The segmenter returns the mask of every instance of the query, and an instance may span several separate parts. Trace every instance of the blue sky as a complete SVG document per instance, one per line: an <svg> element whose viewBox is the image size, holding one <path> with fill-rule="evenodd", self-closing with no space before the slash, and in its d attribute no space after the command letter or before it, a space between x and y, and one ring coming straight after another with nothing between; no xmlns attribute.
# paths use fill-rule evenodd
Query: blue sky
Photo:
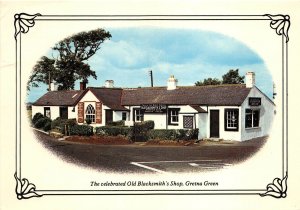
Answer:
<svg viewBox="0 0 300 210"><path fill-rule="evenodd" d="M263 61L258 55L243 43L235 39L222 34L208 31L185 29L178 29L142 27L143 28L105 28L105 30L110 31L112 38L104 42L100 50L91 58L87 62L96 73L98 77L97 80L90 78L88 86L103 86L106 80L110 79L114 81L116 87L140 87L150 86L150 81L148 73L149 69L153 70L154 86L166 86L168 77L173 74L178 80L178 85L183 86L194 85L195 82L210 77L221 79L223 74L227 73L231 69L239 69L240 75L244 75L248 71L254 71L256 75L256 85L271 98L272 96L272 78ZM40 88L32 88L28 96L27 101L32 103L46 92L47 85L40 85ZM79 81L75 84L75 89L79 89ZM53 54L49 50L48 55Z"/></svg>

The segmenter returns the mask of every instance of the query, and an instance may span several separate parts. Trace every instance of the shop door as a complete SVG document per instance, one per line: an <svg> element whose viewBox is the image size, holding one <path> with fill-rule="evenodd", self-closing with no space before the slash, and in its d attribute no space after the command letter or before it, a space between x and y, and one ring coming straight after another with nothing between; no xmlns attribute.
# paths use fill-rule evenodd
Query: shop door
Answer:
<svg viewBox="0 0 300 210"><path fill-rule="evenodd" d="M219 110L210 110L210 137L215 138L219 138Z"/></svg>
<svg viewBox="0 0 300 210"><path fill-rule="evenodd" d="M59 110L59 115L61 119L68 119L68 107L60 107Z"/></svg>
<svg viewBox="0 0 300 210"><path fill-rule="evenodd" d="M108 123L113 121L113 111L111 110L105 110L105 122L106 126Z"/></svg>

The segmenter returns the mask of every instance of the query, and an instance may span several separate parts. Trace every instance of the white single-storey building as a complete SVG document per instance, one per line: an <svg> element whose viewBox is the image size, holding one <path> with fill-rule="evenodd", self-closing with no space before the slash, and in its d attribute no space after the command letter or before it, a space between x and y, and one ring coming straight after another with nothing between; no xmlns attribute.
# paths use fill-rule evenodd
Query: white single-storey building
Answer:
<svg viewBox="0 0 300 210"><path fill-rule="evenodd" d="M255 85L255 74L249 71L246 75L246 84L213 85L203 86L177 86L177 81L172 75L168 80L167 87L118 88L113 88L113 80L106 81L105 87L86 87L85 83L80 83L80 90L50 91L37 100L32 106L32 116L39 112L52 119L59 117L67 119L75 118L79 124L85 123L87 119L91 121L91 126L103 126L110 122L115 121L124 120L126 125L133 125L134 122L139 122L149 120L153 120L155 125L155 129L199 129L199 139L214 138L242 141L254 138L268 135L270 130L275 112L275 105L272 100L259 90Z"/></svg>

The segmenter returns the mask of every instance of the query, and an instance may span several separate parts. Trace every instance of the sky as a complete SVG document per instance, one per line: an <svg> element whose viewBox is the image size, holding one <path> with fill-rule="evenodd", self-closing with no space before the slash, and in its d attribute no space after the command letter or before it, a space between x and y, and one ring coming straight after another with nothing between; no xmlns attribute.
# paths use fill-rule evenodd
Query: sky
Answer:
<svg viewBox="0 0 300 210"><path fill-rule="evenodd" d="M186 29L141 27L139 28L103 28L111 33L112 38L105 41L95 55L90 58L87 62L96 73L98 79L89 78L89 82L87 86L99 87L104 86L105 80L114 80L115 87L149 87L151 83L148 71L152 70L153 74L154 86L166 86L168 77L173 74L178 80L178 86L192 86L195 82L209 77L221 79L223 75L231 69L238 69L241 76L245 75L247 71L253 71L256 75L256 86L272 99L273 84L271 75L263 61L256 53L240 41L226 35L214 32L198 30ZM33 102L47 92L47 85L41 84L39 88L32 88L28 95L27 102ZM79 89L79 80L75 85L75 89ZM52 51L50 49L47 55L51 55Z"/></svg>

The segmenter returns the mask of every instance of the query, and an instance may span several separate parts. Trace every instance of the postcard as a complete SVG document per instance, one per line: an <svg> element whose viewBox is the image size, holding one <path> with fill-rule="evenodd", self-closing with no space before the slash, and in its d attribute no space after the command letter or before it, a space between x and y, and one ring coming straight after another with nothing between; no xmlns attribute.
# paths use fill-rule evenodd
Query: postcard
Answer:
<svg viewBox="0 0 300 210"><path fill-rule="evenodd" d="M297 80L296 38L298 34L296 10L299 4L292 2L280 2L277 6L265 2L240 4L219 2L219 8L209 3L182 3L146 1L144 6L137 2L101 2L79 2L43 3L21 2L17 5L7 2L2 2L1 30L4 35L1 40L1 135L1 209L73 208L93 208L98 207L107 209L152 208L176 209L188 206L192 208L205 207L209 209L227 208L234 209L257 207L271 209L299 209L297 197L299 164L297 156L298 146L295 129L296 124L296 86L292 83Z"/></svg>

